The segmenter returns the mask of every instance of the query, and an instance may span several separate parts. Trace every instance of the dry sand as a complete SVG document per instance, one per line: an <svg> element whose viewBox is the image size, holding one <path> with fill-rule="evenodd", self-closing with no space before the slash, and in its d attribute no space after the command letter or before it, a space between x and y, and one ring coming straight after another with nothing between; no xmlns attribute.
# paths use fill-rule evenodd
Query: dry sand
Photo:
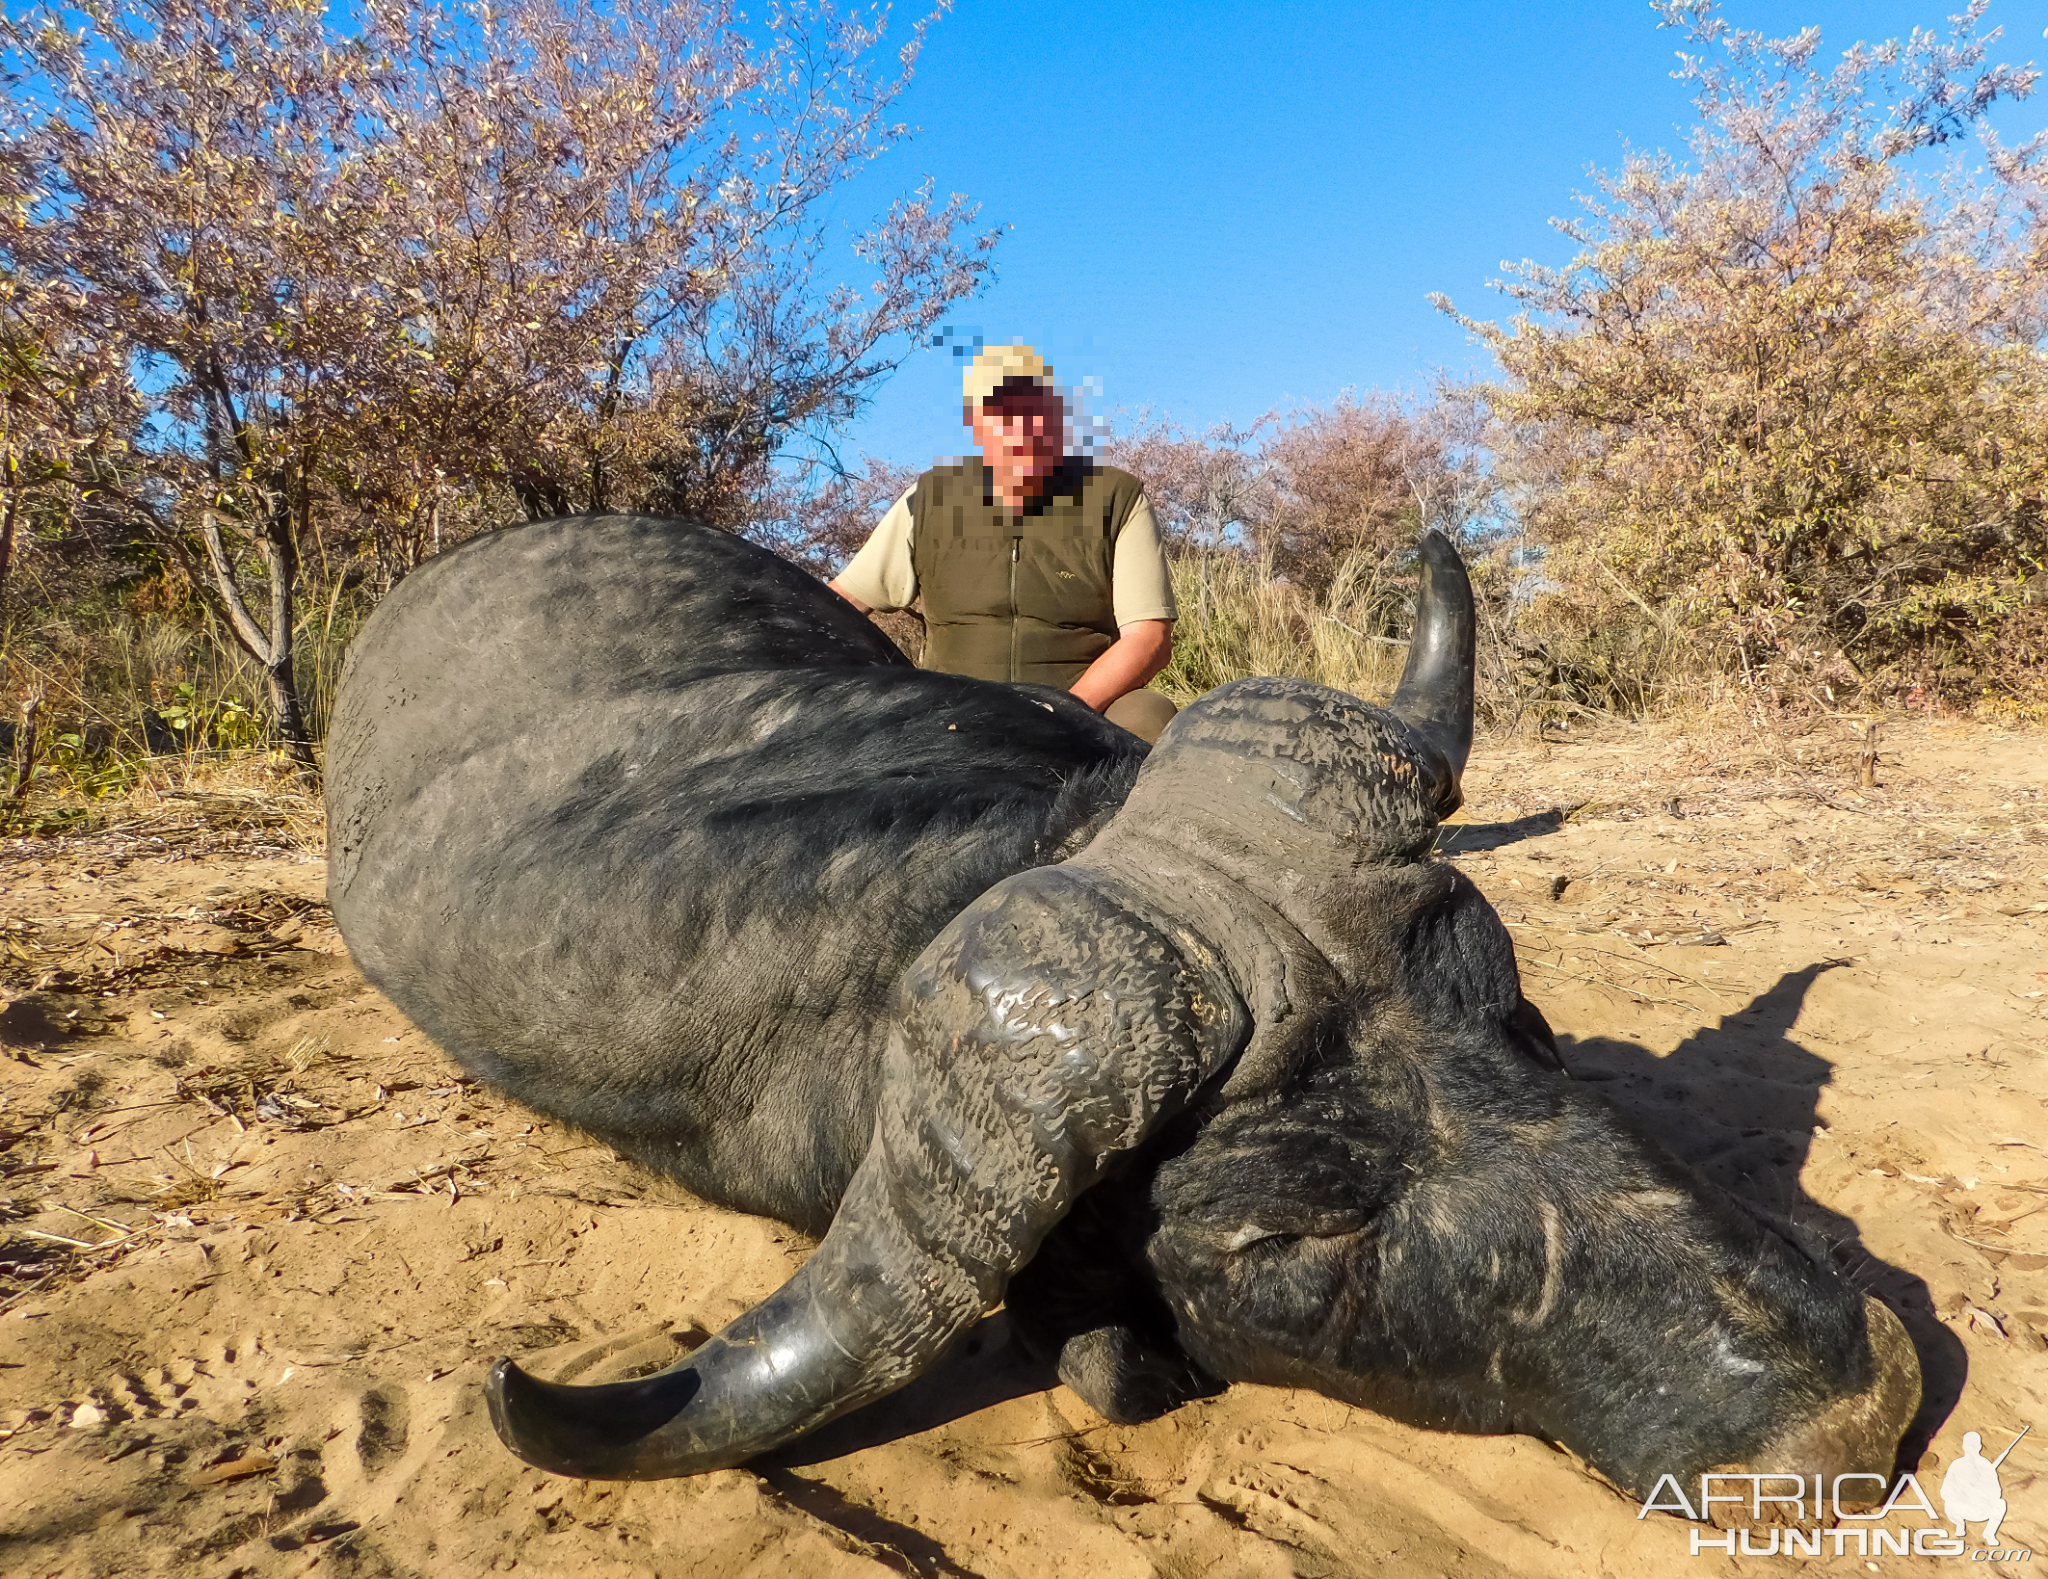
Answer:
<svg viewBox="0 0 2048 1579"><path fill-rule="evenodd" d="M523 1469L492 1438L478 1384L501 1352L556 1378L608 1379L665 1362L777 1286L808 1248L779 1225L711 1208L470 1083L353 970L327 920L317 842L232 799L202 814L65 839L11 839L0 852L0 916L8 949L0 1108L0 1571L8 1575L612 1575L1245 1576L1389 1574L1634 1575L1940 1569L1969 1559L1690 1557L1687 1523L1638 1511L1564 1454L1528 1437L1462 1438L1408 1429L1308 1394L1242 1386L1137 1429L1109 1425L1013 1351L997 1314L937 1374L764 1465L657 1485L578 1484ZM2048 1551L2048 879L2048 738L1958 723L1897 730L1873 789L1856 789L1848 732L1832 723L1803 740L1741 745L1619 730L1573 744L1480 750L1448 849L1499 906L1573 1069L1715 1179L1823 1233L1854 1277L1902 1310L1923 1354L1930 1401L1915 1449L1931 1489L1970 1428L1995 1452L2026 1423L2037 1428L2004 1467L2008 1544Z"/></svg>

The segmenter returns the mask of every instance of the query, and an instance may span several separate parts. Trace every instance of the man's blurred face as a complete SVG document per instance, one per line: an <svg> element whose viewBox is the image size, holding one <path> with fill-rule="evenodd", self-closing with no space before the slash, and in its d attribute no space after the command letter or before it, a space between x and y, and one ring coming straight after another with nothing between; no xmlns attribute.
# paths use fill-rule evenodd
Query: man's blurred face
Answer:
<svg viewBox="0 0 2048 1579"><path fill-rule="evenodd" d="M1065 446L1065 404L1058 392L1036 385L1026 390L1005 390L983 402L970 416L969 425L984 461L991 469L1035 479L1051 473L1063 457Z"/></svg>

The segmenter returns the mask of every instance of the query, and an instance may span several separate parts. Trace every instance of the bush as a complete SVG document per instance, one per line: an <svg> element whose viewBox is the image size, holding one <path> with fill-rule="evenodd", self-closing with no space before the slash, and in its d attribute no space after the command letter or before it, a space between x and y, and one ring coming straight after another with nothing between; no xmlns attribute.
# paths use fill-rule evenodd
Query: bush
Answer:
<svg viewBox="0 0 2048 1579"><path fill-rule="evenodd" d="M1563 599L1551 624L1577 610L1582 646L1600 647L1609 614L1632 602L1669 641L1680 632L1722 670L1779 687L1934 687L1959 700L2039 683L2009 649L2025 641L2021 586L2048 561L2048 369L2037 349L2048 322L2048 217L2039 165L2048 141L2006 151L1986 133L1988 178L1953 168L1937 183L1915 183L1908 157L1957 136L2000 98L2026 96L2037 73L1987 65L1973 5L1947 41L1931 33L1819 64L1817 29L1778 41L1728 28L1705 2L1657 7L1699 47L1678 72L1699 88L1691 164L1633 152L1567 232L1583 249L1561 270L1522 264L1505 287L1523 312L1506 326L1464 320L1489 344L1506 378L1492 391L1497 451Z"/></svg>

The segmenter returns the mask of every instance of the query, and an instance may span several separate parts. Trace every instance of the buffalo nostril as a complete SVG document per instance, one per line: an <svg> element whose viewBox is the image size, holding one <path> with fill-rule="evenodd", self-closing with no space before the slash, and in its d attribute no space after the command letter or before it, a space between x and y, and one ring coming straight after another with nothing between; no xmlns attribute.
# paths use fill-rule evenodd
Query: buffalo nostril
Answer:
<svg viewBox="0 0 2048 1579"><path fill-rule="evenodd" d="M1817 1475L1832 1494L1838 1475L1871 1477L1842 1488L1844 1507L1853 1501L1883 1502L1902 1436L1921 1403L1921 1374L1915 1349L1898 1317L1885 1305L1866 1296L1864 1302L1872 1361L1871 1377L1863 1388L1827 1403L1820 1411L1777 1435L1748 1463L1730 1473L1805 1478L1809 1485ZM1747 1511L1714 1509L1714 1523L1742 1522Z"/></svg>

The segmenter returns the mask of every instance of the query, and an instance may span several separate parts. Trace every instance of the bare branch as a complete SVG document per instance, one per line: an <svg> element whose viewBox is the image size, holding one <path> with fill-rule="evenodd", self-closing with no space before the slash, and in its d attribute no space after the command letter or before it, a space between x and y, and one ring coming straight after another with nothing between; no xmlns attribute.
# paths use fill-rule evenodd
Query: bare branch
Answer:
<svg viewBox="0 0 2048 1579"><path fill-rule="evenodd" d="M259 662L267 666L273 661L272 643L250 614L241 594L238 577L226 551L215 511L205 507L199 514L199 531L207 553L215 587L226 609L231 629L239 644Z"/></svg>

